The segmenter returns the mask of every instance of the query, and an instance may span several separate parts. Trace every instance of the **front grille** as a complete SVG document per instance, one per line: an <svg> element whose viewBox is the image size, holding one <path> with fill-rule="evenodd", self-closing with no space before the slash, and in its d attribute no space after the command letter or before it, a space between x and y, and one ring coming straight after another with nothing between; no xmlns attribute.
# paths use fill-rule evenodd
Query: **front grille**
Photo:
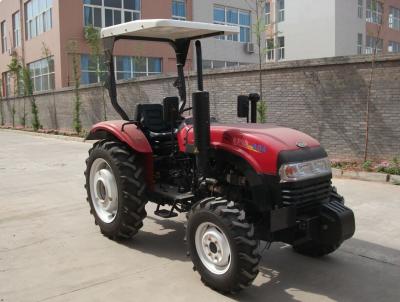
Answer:
<svg viewBox="0 0 400 302"><path fill-rule="evenodd" d="M318 178L300 182L286 183L281 184L281 193L282 201L284 206L296 206L297 209L302 209L306 208L313 207L320 204L329 199L331 188L331 181L330 177L328 178Z"/></svg>

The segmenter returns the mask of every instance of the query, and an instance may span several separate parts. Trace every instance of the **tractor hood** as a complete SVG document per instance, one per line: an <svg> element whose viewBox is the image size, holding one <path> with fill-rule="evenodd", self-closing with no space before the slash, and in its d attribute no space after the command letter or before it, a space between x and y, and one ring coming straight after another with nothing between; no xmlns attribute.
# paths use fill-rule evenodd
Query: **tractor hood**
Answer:
<svg viewBox="0 0 400 302"><path fill-rule="evenodd" d="M211 146L216 149L222 149L232 153L243 158L259 173L276 175L278 171L278 160L279 154L283 151L293 151L302 150L307 153L307 150L312 150L320 147L319 142L313 138L297 130L266 124L211 124ZM193 129L186 125L185 129L181 129L179 137L179 144L181 149L186 150L186 145L193 145L194 141L193 136Z"/></svg>
<svg viewBox="0 0 400 302"><path fill-rule="evenodd" d="M288 128L265 124L213 124L211 127L213 133L222 135L222 140L228 140L233 137L233 143L240 146L243 142L236 140L241 136L253 142L263 144L271 149L279 151L288 150L297 150L306 147L316 147L320 146L318 141L306 134L296 130ZM258 151L262 152L263 147Z"/></svg>

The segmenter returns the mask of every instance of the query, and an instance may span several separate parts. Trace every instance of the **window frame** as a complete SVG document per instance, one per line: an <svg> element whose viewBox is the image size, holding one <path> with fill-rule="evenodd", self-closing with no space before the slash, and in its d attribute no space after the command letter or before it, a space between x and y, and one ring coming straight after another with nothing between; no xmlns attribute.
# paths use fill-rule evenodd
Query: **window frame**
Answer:
<svg viewBox="0 0 400 302"><path fill-rule="evenodd" d="M277 0L277 16L278 23L286 21L285 20L285 0ZM283 3L283 9L282 7L281 3L282 5Z"/></svg>
<svg viewBox="0 0 400 302"><path fill-rule="evenodd" d="M383 24L383 3L377 0L367 0L366 5L366 21L370 23L377 24ZM375 2L376 3L375 8L373 7Z"/></svg>
<svg viewBox="0 0 400 302"><path fill-rule="evenodd" d="M364 0L358 0L358 17L362 19L363 19L364 11Z"/></svg>
<svg viewBox="0 0 400 302"><path fill-rule="evenodd" d="M236 34L217 36L216 39L223 40L227 40L242 43L252 43L252 33L251 29L252 23L252 18L251 11L236 8L227 6L217 5L213 5L213 23L216 24L227 25L240 26L240 33ZM215 9L224 10L224 22L215 20ZM228 22L228 11L237 11L237 23ZM247 15L249 19L249 25L240 24L240 18L241 14L243 15ZM245 29L246 37L248 36L248 39L241 41L242 33L242 29Z"/></svg>
<svg viewBox="0 0 400 302"><path fill-rule="evenodd" d="M277 60L280 61L285 60L285 43L286 45L285 37L283 36L278 36L277 39L277 45L276 50L277 52L276 57L277 55ZM281 44L282 38L283 40L283 47Z"/></svg>
<svg viewBox="0 0 400 302"><path fill-rule="evenodd" d="M267 26L271 24L271 2L268 0L267 0L265 4L265 25ZM267 9L268 6L268 11Z"/></svg>
<svg viewBox="0 0 400 302"><path fill-rule="evenodd" d="M20 47L22 43L21 30L21 18L20 11L16 11L12 16L13 34L13 44L14 48ZM18 20L16 20L16 16L18 16Z"/></svg>
<svg viewBox="0 0 400 302"><path fill-rule="evenodd" d="M388 44L389 44L388 47L388 52L391 53L400 53L400 42L398 42L390 40ZM389 48L392 47L391 49Z"/></svg>
<svg viewBox="0 0 400 302"><path fill-rule="evenodd" d="M129 80L134 79L140 77L147 77L153 75L157 75L162 74L163 70L163 58L161 57L151 57L131 56L115 56L114 58L115 74L115 78L119 81ZM122 70L118 70L117 58L118 59L122 57L123 58L129 58L130 64L130 70L128 71ZM135 68L135 60L140 60L142 59L146 60L145 61L146 69L145 71L137 71ZM151 59L159 60L160 67L160 71L150 71L150 60L153 60ZM118 78L118 74L122 74L130 73L129 77L126 79L127 78L120 79ZM137 76L139 74L142 76Z"/></svg>
<svg viewBox="0 0 400 302"><path fill-rule="evenodd" d="M363 40L363 35L362 33L358 33L357 36L357 53L358 55L362 55L363 53L363 46L364 44L363 42L364 38ZM361 40L360 38L361 36Z"/></svg>
<svg viewBox="0 0 400 302"><path fill-rule="evenodd" d="M372 37L374 36L367 35L365 41L366 39L365 46L365 54L374 54L374 52L376 47L376 54L382 53L383 51L383 39L379 39L376 37Z"/></svg>
<svg viewBox="0 0 400 302"><path fill-rule="evenodd" d="M270 39L266 39L266 62L275 61L275 43L274 38L268 38ZM270 45L273 47L269 47L269 43ZM270 44L270 42L271 42L273 43Z"/></svg>
<svg viewBox="0 0 400 302"><path fill-rule="evenodd" d="M171 17L174 20L179 20L183 21L187 20L187 5L186 0L172 0ZM176 2L183 3L184 7L184 16L174 15L174 2Z"/></svg>
<svg viewBox="0 0 400 302"><path fill-rule="evenodd" d="M32 81L33 92L38 93L46 92L51 91L55 89L55 72L54 55L49 57L45 58L32 62L28 64L28 68L30 73L30 77ZM43 89L44 85L43 85L46 78L47 78L47 89ZM40 90L37 86L35 81L40 80ZM40 73L36 75L36 70L40 69ZM47 72L41 72L47 67ZM51 62L52 60L52 64L48 64ZM53 69L51 71L51 65Z"/></svg>
<svg viewBox="0 0 400 302"><path fill-rule="evenodd" d="M25 39L30 40L46 32L50 31L53 27L53 0L30 0L24 3L25 21ZM36 11L36 14L34 14L34 4L36 4L36 7L41 9ZM44 7L42 3L45 3ZM32 16L29 15L32 14Z"/></svg>
<svg viewBox="0 0 400 302"><path fill-rule="evenodd" d="M391 6L389 10L388 23L388 27L394 30L400 31L400 8L398 8ZM397 17L396 15L397 12Z"/></svg>
<svg viewBox="0 0 400 302"><path fill-rule="evenodd" d="M214 69L225 68L238 67L245 64L246 63L234 62L230 61L214 60L204 60L203 63L203 69L207 70ZM223 63L221 67L216 67L216 62L221 63ZM210 67L205 66L204 62L210 63L209 64Z"/></svg>
<svg viewBox="0 0 400 302"><path fill-rule="evenodd" d="M141 10L142 8L142 1L138 0L138 5L139 5L138 9L134 9L125 8L125 0L121 0L121 7L119 8L110 6L106 6L104 0L100 0L102 4L101 5L89 4L84 3L84 0L83 0L83 26L85 27L92 26L96 28L103 28L109 26L115 25L120 23L115 23L115 13L116 11L120 12L121 16L121 23L127 22L134 20L140 20L142 16ZM100 9L101 19L101 27L95 26L94 21L95 20L94 15L94 9ZM106 10L112 10L112 25L106 25ZM85 8L89 8L92 16L92 24L87 24L85 12ZM126 19L126 15L128 12L132 18Z"/></svg>
<svg viewBox="0 0 400 302"><path fill-rule="evenodd" d="M0 21L0 28L1 46L2 44L1 49L3 54L7 52L8 50L7 32L7 25L5 20L4 19L1 23Z"/></svg>

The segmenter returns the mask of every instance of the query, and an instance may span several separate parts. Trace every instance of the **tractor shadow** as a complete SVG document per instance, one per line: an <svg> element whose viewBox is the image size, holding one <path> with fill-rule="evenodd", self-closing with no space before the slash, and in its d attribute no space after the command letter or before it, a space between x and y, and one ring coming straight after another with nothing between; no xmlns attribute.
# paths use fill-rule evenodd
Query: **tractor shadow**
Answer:
<svg viewBox="0 0 400 302"><path fill-rule="evenodd" d="M238 301L364 301L400 301L400 251L354 238L345 243L340 249L331 255L323 258L317 259L310 258L294 253L291 247L281 243L274 243L269 250L265 249L260 265L260 273L250 288L234 295L228 295L224 297ZM183 240L184 236L184 226L182 221L160 219L149 216L145 222L145 227L132 241L125 243L127 247L162 258L166 258L175 261L189 262L188 269L191 269L190 258L186 256L186 245ZM149 231L146 225L151 225L151 229L158 228L157 234ZM265 244L261 242L261 250Z"/></svg>

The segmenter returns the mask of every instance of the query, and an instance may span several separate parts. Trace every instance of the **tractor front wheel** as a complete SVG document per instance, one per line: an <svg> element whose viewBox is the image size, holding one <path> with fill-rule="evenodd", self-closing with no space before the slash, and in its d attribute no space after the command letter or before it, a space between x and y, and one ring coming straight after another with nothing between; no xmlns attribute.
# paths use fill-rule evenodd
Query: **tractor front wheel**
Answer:
<svg viewBox="0 0 400 302"><path fill-rule="evenodd" d="M146 216L145 206L147 202L145 194L145 183L143 169L139 161L137 154L124 144L118 141L110 140L103 140L95 143L93 147L89 152L89 157L86 161L87 168L85 172L86 180L87 200L90 205L90 212L94 216L96 225L99 225L101 232L110 239L128 239L135 235L143 225L142 221Z"/></svg>
<svg viewBox="0 0 400 302"><path fill-rule="evenodd" d="M236 207L234 203L222 199L206 198L197 204L189 213L186 234L189 251L194 267L201 274L201 279L207 286L224 293L236 292L250 285L256 277L258 273L258 265L260 260L260 256L258 252L258 242L254 237L254 227L246 221L244 211Z"/></svg>

